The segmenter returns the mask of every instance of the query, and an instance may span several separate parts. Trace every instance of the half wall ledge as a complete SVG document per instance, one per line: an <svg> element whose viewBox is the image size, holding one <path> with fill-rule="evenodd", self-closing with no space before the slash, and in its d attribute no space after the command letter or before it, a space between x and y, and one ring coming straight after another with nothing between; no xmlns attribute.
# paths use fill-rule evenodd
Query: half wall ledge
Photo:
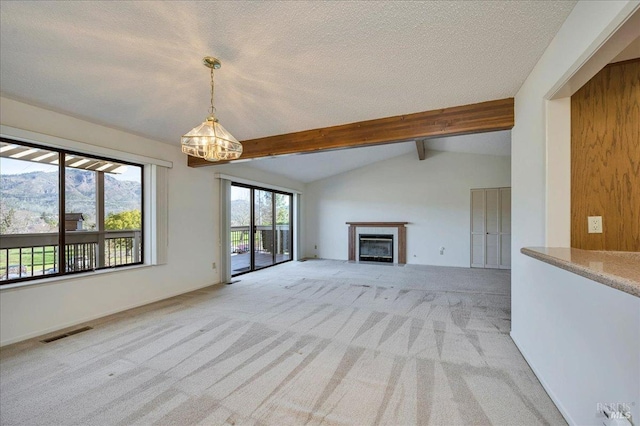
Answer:
<svg viewBox="0 0 640 426"><path fill-rule="evenodd" d="M640 297L640 252L618 252L594 251L571 248L545 247L526 247L521 249L521 253L538 260L552 265L637 297Z"/></svg>

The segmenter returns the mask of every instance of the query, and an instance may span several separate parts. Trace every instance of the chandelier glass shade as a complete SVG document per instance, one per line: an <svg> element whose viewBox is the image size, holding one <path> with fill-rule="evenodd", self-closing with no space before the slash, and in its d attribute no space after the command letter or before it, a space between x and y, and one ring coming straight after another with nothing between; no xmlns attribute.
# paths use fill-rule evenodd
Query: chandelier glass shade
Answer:
<svg viewBox="0 0 640 426"><path fill-rule="evenodd" d="M243 151L241 143L226 130L218 121L215 117L210 116L201 124L190 131L181 137L182 152L192 156L203 158L209 161L213 161L234 160L239 158Z"/></svg>
<svg viewBox="0 0 640 426"><path fill-rule="evenodd" d="M203 123L197 126L181 137L181 142L182 152L186 154L213 162L234 160L239 158L243 151L241 143L226 130L218 121L214 114L215 109L213 105L214 87L214 78L213 73L214 69L220 68L220 62L215 58L209 57L205 57L203 61L204 65L211 69L211 99L210 114Z"/></svg>

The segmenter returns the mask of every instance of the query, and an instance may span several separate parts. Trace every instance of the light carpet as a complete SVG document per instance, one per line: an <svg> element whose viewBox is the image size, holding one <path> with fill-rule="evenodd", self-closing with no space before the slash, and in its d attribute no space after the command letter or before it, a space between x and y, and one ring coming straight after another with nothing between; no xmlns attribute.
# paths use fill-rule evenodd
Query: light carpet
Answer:
<svg viewBox="0 0 640 426"><path fill-rule="evenodd" d="M289 263L242 276L236 284L211 287L87 323L95 329L44 345L35 339L0 349L0 424L5 425L127 425L131 424L202 425L374 425L465 425L496 424L511 425L566 424L510 338L510 275L508 271L437 267L360 264L337 261L315 260Z"/></svg>

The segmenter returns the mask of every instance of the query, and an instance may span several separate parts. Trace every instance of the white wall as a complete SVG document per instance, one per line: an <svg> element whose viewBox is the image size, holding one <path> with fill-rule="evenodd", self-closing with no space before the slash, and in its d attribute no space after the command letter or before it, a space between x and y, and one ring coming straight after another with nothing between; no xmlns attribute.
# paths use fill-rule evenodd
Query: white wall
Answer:
<svg viewBox="0 0 640 426"><path fill-rule="evenodd" d="M284 176L271 173L255 168L249 166L251 162L239 163L219 165L214 167L216 173L220 173L229 176L237 177L243 179L253 181L257 183L263 183L269 186L278 187L284 189L289 189L295 191L303 192L306 186L304 183L288 178ZM257 161L261 160L253 160Z"/></svg>
<svg viewBox="0 0 640 426"><path fill-rule="evenodd" d="M168 264L106 273L93 273L12 289L0 289L0 346L154 301L220 282L218 270L212 270L212 262L220 263L220 253L217 236L219 231L218 206L219 188L214 178L214 167L195 169L186 167L186 157L181 153L178 145L169 145L5 98L0 98L0 124L126 152L171 161L174 165L168 174L169 185ZM225 173L257 180L274 185L303 188L303 184L264 172L251 170L241 166L226 166Z"/></svg>
<svg viewBox="0 0 640 426"><path fill-rule="evenodd" d="M601 425L604 417L597 414L598 403L626 403L633 411L633 418L638 420L638 404L640 396L640 298L636 297L526 256L519 263L520 272L528 277L525 282L520 280L518 288L519 297L527 300L527 312L521 312L529 321L519 321L517 333L512 333L513 339L560 410L571 424L582 425Z"/></svg>
<svg viewBox="0 0 640 426"><path fill-rule="evenodd" d="M609 374L610 358L597 356L581 369L565 369L564 357L573 355L562 345L557 351L554 346L554 322L539 320L546 315L551 301L559 294L554 291L555 286L563 286L569 279L565 274L547 274L549 266L522 255L519 248L530 246L544 246L546 242L545 216L546 212L545 198L548 188L555 183L545 181L547 166L545 161L546 145L546 97L575 67L576 63L587 59L598 46L620 23L622 18L629 15L638 2L617 1L607 2L583 2L578 3L515 97L515 126L512 133L512 336L558 406L566 410L562 412L570 422L580 424L601 424L595 415L595 407L587 407L589 413L579 411L594 400L606 397L604 402L614 402L617 394L616 386L607 386L598 391L596 377L603 377ZM620 320L616 317L609 317L609 312L597 308L598 291L588 292L586 300L580 293L587 280L583 280L570 287L575 291L574 300L568 295L567 303L583 303L584 315L596 316L612 327ZM637 356L632 363L625 357L618 357L614 360L623 364L622 370L617 370L616 380L626 383L639 378L619 373L628 368L631 373L637 367L639 342L637 336L628 340L620 340L611 351L617 354L631 353ZM576 333L584 340L596 340L600 337L593 331L582 329ZM565 312L567 319L579 313L581 306L576 306ZM589 386L577 393L583 382L582 374L591 379ZM626 321L638 321L638 317L627 311ZM637 394L634 417L638 418L639 398ZM565 197L571 197L564 181ZM617 291L603 287L602 291ZM555 378L562 377L564 384ZM555 190L554 197L561 196Z"/></svg>
<svg viewBox="0 0 640 426"><path fill-rule="evenodd" d="M555 100L546 101L546 174L545 181L553 184L546 186L546 233L545 237L547 246L556 247L569 247L571 239L571 199L568 195L571 191L571 107L570 96Z"/></svg>
<svg viewBox="0 0 640 426"><path fill-rule="evenodd" d="M470 189L488 187L510 187L510 157L429 151L427 160L419 162L417 152L399 156L309 184L304 195L306 208L306 256L333 259L348 259L347 221L407 221L407 262L411 264L425 264L470 267ZM444 255L438 254L441 246L445 247Z"/></svg>

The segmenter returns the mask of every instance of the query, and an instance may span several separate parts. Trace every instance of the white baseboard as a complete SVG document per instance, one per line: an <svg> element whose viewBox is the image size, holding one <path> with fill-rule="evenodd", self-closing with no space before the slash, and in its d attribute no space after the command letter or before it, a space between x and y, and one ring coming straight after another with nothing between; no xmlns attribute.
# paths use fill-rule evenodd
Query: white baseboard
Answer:
<svg viewBox="0 0 640 426"><path fill-rule="evenodd" d="M29 339L47 334L52 332L81 324L131 309L143 306L197 290L208 287L223 284L221 283L216 283L214 284L209 284L201 285L181 291L148 300L112 310L103 312L70 322L57 325L9 339L0 341L0 347L19 342Z"/></svg>
<svg viewBox="0 0 640 426"><path fill-rule="evenodd" d="M578 425L573 419L562 403L551 389L544 379L539 373L535 366L525 352L521 347L516 338L513 334L513 332L510 332L510 336L512 340L528 364L547 393L562 415L569 425Z"/></svg>

